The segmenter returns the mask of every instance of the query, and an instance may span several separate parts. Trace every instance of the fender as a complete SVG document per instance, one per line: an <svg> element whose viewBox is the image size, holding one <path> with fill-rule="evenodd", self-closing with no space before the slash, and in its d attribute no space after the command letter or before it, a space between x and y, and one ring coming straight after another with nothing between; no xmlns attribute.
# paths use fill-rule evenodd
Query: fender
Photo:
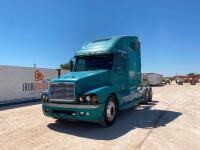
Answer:
<svg viewBox="0 0 200 150"><path fill-rule="evenodd" d="M101 104L105 103L106 100L109 94L110 96L111 92L112 94L114 90L113 91L113 87L109 86L102 86L104 87L100 87L89 91L83 94L96 94L98 98L99 103Z"/></svg>

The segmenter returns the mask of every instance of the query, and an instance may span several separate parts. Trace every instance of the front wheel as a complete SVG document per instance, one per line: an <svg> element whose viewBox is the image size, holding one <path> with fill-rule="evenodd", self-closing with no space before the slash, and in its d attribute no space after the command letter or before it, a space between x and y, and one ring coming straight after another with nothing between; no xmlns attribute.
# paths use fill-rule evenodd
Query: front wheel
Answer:
<svg viewBox="0 0 200 150"><path fill-rule="evenodd" d="M100 124L103 126L107 127L112 125L114 123L116 116L117 109L116 100L114 96L109 96L109 97L106 102L105 105L103 114L103 118Z"/></svg>

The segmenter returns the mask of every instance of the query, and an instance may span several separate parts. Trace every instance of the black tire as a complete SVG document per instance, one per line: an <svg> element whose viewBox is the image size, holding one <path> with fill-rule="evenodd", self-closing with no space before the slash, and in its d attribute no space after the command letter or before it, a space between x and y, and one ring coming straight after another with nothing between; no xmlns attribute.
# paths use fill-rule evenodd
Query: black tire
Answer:
<svg viewBox="0 0 200 150"><path fill-rule="evenodd" d="M192 85L196 85L196 83L193 79L190 83Z"/></svg>
<svg viewBox="0 0 200 150"><path fill-rule="evenodd" d="M183 85L183 81L179 81L178 83L179 85Z"/></svg>
<svg viewBox="0 0 200 150"><path fill-rule="evenodd" d="M148 101L151 102L152 101L153 93L151 86L148 91L149 93Z"/></svg>
<svg viewBox="0 0 200 150"><path fill-rule="evenodd" d="M148 104L149 100L149 92L148 88L146 88L143 95L144 101L143 99L142 104Z"/></svg>
<svg viewBox="0 0 200 150"><path fill-rule="evenodd" d="M113 124L115 121L117 110L117 105L115 97L111 95L111 97L110 95L106 101L103 114L103 118L101 122L100 123L101 126L108 127L112 125L113 125ZM109 107L111 107L110 111L109 109L108 106ZM110 112L110 117L109 115ZM112 106L109 106L110 105Z"/></svg>

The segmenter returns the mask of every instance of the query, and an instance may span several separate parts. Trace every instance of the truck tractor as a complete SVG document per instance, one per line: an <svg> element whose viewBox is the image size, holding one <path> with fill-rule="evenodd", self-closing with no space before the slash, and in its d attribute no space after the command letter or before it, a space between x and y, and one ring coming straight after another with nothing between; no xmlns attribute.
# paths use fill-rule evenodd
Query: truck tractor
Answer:
<svg viewBox="0 0 200 150"><path fill-rule="evenodd" d="M136 106L141 103L146 104L152 101L152 88L148 85L141 83L141 60L140 43L138 37L134 36L118 36L109 38L95 40L87 43L82 46L81 50L76 52L72 62L71 60L71 71L65 74L52 79L47 90L41 95L42 107L44 115L60 120L77 120L82 121L97 122L104 126L111 126L115 121L118 111L130 108L131 107Z"/></svg>

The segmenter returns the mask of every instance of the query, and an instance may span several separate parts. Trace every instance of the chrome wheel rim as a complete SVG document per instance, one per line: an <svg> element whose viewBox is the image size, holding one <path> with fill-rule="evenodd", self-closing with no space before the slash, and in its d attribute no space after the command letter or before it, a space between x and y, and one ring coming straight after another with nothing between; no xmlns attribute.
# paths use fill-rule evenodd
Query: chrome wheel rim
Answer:
<svg viewBox="0 0 200 150"><path fill-rule="evenodd" d="M113 101L110 101L107 106L107 112L106 110L107 114L107 118L109 121L113 121L113 120L115 117L116 109L115 105Z"/></svg>

